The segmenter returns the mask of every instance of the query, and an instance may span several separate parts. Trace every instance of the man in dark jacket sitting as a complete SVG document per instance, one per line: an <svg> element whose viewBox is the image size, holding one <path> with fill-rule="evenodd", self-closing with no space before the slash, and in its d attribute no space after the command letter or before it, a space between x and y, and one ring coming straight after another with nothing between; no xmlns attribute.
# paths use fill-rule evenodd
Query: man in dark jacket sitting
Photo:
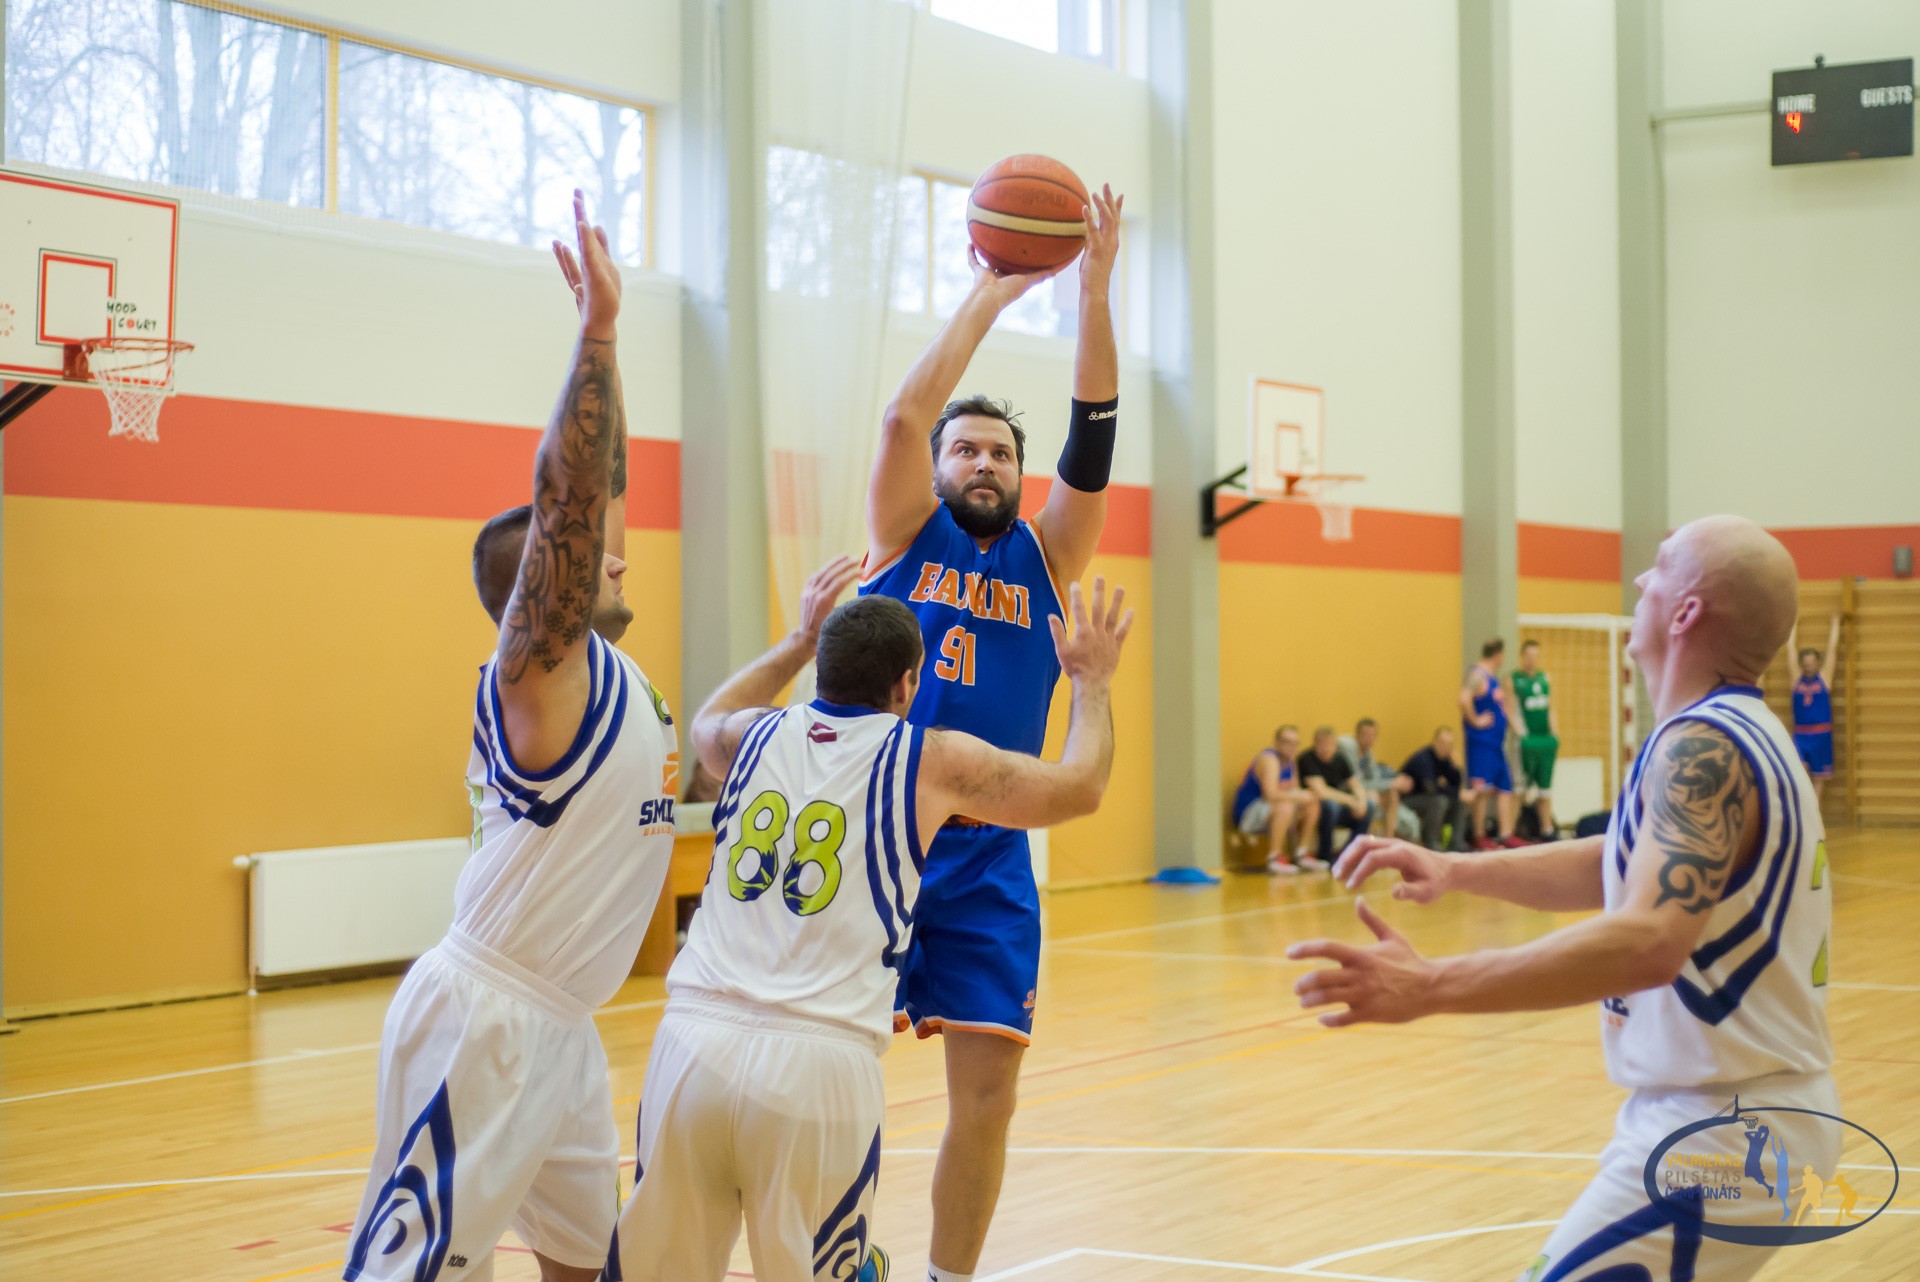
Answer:
<svg viewBox="0 0 1920 1282"><path fill-rule="evenodd" d="M1451 823L1451 850L1463 851L1468 848L1468 807L1474 794L1463 789L1461 771L1453 758L1455 734L1451 727L1443 725L1437 729L1431 743L1408 757L1394 781L1393 788L1401 794L1403 805L1420 817L1421 845L1440 850L1444 826Z"/></svg>

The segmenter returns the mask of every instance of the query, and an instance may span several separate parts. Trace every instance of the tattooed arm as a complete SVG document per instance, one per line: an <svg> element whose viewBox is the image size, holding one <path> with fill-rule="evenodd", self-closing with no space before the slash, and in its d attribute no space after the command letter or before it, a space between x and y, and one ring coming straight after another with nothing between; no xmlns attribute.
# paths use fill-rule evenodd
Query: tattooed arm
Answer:
<svg viewBox="0 0 1920 1282"><path fill-rule="evenodd" d="M616 463L624 473L624 418L615 363L615 328L622 285L601 230L587 225L582 196L576 191L573 201L580 255L578 298L582 324L571 371L536 455L531 519L516 585L502 618L495 679L508 743L520 768L538 772L559 761L577 733L589 699L588 634L602 591L612 592L605 563L609 509L615 489Z"/></svg>
<svg viewBox="0 0 1920 1282"><path fill-rule="evenodd" d="M1641 785L1642 823L1626 871L1621 905L1521 945L1432 960L1419 956L1404 938L1364 908L1361 917L1378 941L1367 948L1323 939L1290 947L1289 957L1326 957L1340 964L1305 975L1295 986L1305 1008L1345 1002L1348 1009L1322 1016L1322 1023L1403 1022L1426 1014L1545 1009L1582 1004L1668 984L1679 975L1731 876L1757 853L1761 834L1754 776L1745 756L1723 732L1704 722L1681 722L1663 734Z"/></svg>
<svg viewBox="0 0 1920 1282"><path fill-rule="evenodd" d="M1090 612L1076 583L1069 586L1070 607L1077 627L1069 640L1058 615L1048 616L1063 671L1073 681L1070 723L1061 761L1054 762L998 749L969 734L933 729L926 736L917 783L916 809L924 849L942 823L954 814L1009 828L1040 828L1093 812L1099 806L1110 776L1114 745L1109 685L1133 617L1124 607L1124 589L1116 589L1110 610L1105 599L1105 580L1096 576Z"/></svg>

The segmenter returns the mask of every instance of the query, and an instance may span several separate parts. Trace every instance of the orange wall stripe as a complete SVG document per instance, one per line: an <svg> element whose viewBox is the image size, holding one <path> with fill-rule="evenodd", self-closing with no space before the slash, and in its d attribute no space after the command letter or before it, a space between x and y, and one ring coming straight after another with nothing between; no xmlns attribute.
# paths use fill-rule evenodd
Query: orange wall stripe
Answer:
<svg viewBox="0 0 1920 1282"><path fill-rule="evenodd" d="M1920 525L1808 528L1777 528L1770 530L1785 545L1794 558L1801 579L1824 579L1850 577L1887 578L1893 577L1893 553L1896 546L1920 547Z"/></svg>
<svg viewBox="0 0 1920 1282"><path fill-rule="evenodd" d="M1617 583L1621 576L1621 536L1617 531L1522 522L1518 524L1518 574L1523 577L1570 579Z"/></svg>
<svg viewBox="0 0 1920 1282"><path fill-rule="evenodd" d="M1098 554L1146 557L1151 555L1151 488L1144 486L1116 484L1107 488L1108 505L1107 518L1097 548ZM1030 518L1041 511L1050 493L1053 477L1026 474L1022 479L1021 509L1023 517Z"/></svg>
<svg viewBox="0 0 1920 1282"><path fill-rule="evenodd" d="M1446 573L1460 572L1460 521L1459 517L1359 507L1352 512L1352 540L1332 543L1321 538L1319 514L1308 505L1291 503L1262 503L1257 510L1218 530L1219 556L1222 561ZM1245 503L1222 495L1218 509L1223 517ZM1197 494L1194 519L1198 520Z"/></svg>
<svg viewBox="0 0 1920 1282"><path fill-rule="evenodd" d="M158 446L109 438L105 398L86 389L58 388L6 431L5 492L12 495L479 520L528 499L537 432L527 428L183 395L172 398L162 412ZM679 442L636 437L629 440L628 527L677 530L681 524Z"/></svg>

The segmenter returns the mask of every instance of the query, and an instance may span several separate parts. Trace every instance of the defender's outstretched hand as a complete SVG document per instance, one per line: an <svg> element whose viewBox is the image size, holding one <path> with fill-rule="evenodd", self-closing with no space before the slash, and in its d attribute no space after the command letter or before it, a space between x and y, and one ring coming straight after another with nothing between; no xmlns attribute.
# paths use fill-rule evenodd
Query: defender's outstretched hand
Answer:
<svg viewBox="0 0 1920 1282"><path fill-rule="evenodd" d="M1357 913L1379 942L1364 948L1322 938L1289 946L1287 956L1294 960L1322 957L1339 963L1336 967L1318 968L1299 978L1294 987L1304 1010L1342 1002L1348 1009L1320 1015L1319 1022L1328 1027L1340 1027L1360 1022L1403 1023L1432 1012L1429 995L1434 966L1416 952L1406 939L1377 916L1363 898L1355 900Z"/></svg>
<svg viewBox="0 0 1920 1282"><path fill-rule="evenodd" d="M604 229L587 223L582 192L575 188L573 202L579 256L557 239L552 242L552 248L568 285L574 294L583 329L591 338L611 337L621 304L622 283L618 269L611 257Z"/></svg>
<svg viewBox="0 0 1920 1282"><path fill-rule="evenodd" d="M810 575L803 587L798 631L808 643L809 649L817 642L824 622L832 612L842 592L855 581L859 574L860 561L841 553Z"/></svg>
<svg viewBox="0 0 1920 1282"><path fill-rule="evenodd" d="M1103 185L1101 191L1090 194L1090 206L1083 206L1083 216L1086 226L1086 247L1081 269L1082 289L1104 292L1108 286L1120 246L1121 210L1125 198L1113 196L1109 185Z"/></svg>
<svg viewBox="0 0 1920 1282"><path fill-rule="evenodd" d="M1402 879L1390 892L1393 898L1429 905L1450 889L1453 856L1425 848L1400 839L1363 834L1354 838L1335 863L1332 874L1335 880L1350 889L1357 889L1373 874L1390 870L1399 872Z"/></svg>
<svg viewBox="0 0 1920 1282"><path fill-rule="evenodd" d="M1117 666L1122 646L1133 622L1133 611L1123 609L1125 588L1116 586L1110 609L1105 600L1105 578L1096 575L1090 614L1077 582L1069 585L1070 608L1074 622L1074 634L1069 638L1059 615L1049 615L1048 619L1063 672L1074 682L1103 681L1111 677Z"/></svg>

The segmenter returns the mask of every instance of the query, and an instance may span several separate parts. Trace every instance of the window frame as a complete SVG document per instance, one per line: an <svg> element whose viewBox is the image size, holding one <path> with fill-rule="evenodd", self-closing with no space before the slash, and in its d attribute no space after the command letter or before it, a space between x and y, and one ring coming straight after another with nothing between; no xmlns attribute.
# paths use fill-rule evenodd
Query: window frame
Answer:
<svg viewBox="0 0 1920 1282"><path fill-rule="evenodd" d="M340 46L343 41L518 83L525 84L638 111L644 119L642 239L641 270L656 269L656 154L659 147L655 104L556 78L507 68L468 57L407 44L349 27L331 25L223 0L171 0L177 3L322 36L327 40L323 130L324 198L321 210L329 215L342 216L338 207Z"/></svg>

